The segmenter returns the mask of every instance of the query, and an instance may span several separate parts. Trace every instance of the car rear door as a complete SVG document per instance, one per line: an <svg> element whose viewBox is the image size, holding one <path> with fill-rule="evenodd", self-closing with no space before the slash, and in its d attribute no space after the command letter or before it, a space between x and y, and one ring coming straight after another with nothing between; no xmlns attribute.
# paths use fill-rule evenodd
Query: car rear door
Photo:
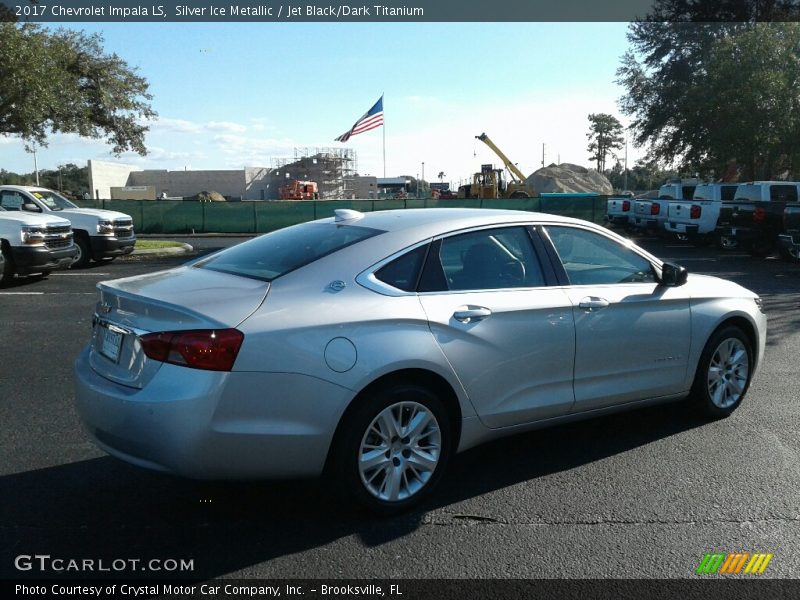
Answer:
<svg viewBox="0 0 800 600"><path fill-rule="evenodd" d="M427 316L432 334L464 387L479 417L489 428L503 427L568 414L574 401L572 385L575 338L572 306L563 289L550 285L557 282L550 261L541 262L535 248L544 246L524 225L513 225L474 230L437 239L431 246L418 286L418 297Z"/></svg>
<svg viewBox="0 0 800 600"><path fill-rule="evenodd" d="M563 267L564 289L572 303L576 335L575 370L574 374L575 412L591 410L642 399L676 394L684 391L690 346L691 322L688 297L683 288L662 286L656 280L655 271L650 261L626 245L597 231L577 225L554 225L545 227L546 238L552 242L553 257L557 267Z"/></svg>

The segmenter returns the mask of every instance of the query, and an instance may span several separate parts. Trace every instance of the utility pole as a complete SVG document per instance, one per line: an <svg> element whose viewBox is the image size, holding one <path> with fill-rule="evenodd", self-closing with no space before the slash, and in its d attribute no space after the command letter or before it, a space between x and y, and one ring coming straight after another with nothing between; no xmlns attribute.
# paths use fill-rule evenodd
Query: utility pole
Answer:
<svg viewBox="0 0 800 600"><path fill-rule="evenodd" d="M36 184L38 186L40 185L39 174L38 165L37 163L36 148L34 144L31 151L33 155Z"/></svg>
<svg viewBox="0 0 800 600"><path fill-rule="evenodd" d="M541 162L543 168L545 165L545 143L542 143L542 160Z"/></svg>
<svg viewBox="0 0 800 600"><path fill-rule="evenodd" d="M422 164L421 170L423 183L423 193L425 188L424 181L425 176L424 173L424 168L425 164L424 161L420 164Z"/></svg>
<svg viewBox="0 0 800 600"><path fill-rule="evenodd" d="M628 189L627 177L628 175L628 146L627 131L626 129L625 142L625 148L624 171L624 182L623 189L626 190Z"/></svg>

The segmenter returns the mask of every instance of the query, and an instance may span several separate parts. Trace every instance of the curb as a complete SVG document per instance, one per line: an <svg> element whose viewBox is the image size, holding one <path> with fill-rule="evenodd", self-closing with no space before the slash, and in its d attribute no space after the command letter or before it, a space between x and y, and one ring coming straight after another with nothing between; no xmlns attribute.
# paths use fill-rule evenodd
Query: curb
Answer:
<svg viewBox="0 0 800 600"><path fill-rule="evenodd" d="M189 253L194 251L194 248L189 244L183 243L178 247L171 247L147 249L143 249L139 250L135 249L130 255L131 256L169 256Z"/></svg>

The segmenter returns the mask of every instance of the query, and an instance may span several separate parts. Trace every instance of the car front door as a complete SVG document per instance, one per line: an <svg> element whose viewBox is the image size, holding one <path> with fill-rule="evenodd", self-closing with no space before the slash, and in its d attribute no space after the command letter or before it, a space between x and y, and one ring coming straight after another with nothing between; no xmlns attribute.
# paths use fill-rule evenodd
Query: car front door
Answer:
<svg viewBox="0 0 800 600"><path fill-rule="evenodd" d="M524 423L568 413L574 401L572 386L575 339L572 305L563 290L548 284L555 283L555 275L550 264L539 261L534 244L542 244L525 226L508 226L476 230L443 238L432 243L418 286L418 296L428 319L432 333L466 391L477 413L486 426L495 428Z"/></svg>
<svg viewBox="0 0 800 600"><path fill-rule="evenodd" d="M691 322L688 296L682 287L668 287L658 283L654 266L649 260L631 248L610 237L595 231L577 226L547 226L545 230L567 279L565 289L572 303L576 334L574 387L575 401L574 411L581 412L648 398L667 396L684 392L690 346Z"/></svg>

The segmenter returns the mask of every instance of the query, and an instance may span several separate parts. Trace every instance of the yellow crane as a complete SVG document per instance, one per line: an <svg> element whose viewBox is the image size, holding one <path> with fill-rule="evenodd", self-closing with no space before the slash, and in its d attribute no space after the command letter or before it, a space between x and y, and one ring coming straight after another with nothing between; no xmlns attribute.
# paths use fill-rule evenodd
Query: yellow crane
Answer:
<svg viewBox="0 0 800 600"><path fill-rule="evenodd" d="M482 134L474 137L486 144L500 158L511 177L512 181L505 183L502 169L494 169L492 165L482 165L481 172L473 174L473 184L466 191L467 186L463 186L463 197L492 198L522 198L535 196L535 188L525 183L525 176L495 144L486 134Z"/></svg>

